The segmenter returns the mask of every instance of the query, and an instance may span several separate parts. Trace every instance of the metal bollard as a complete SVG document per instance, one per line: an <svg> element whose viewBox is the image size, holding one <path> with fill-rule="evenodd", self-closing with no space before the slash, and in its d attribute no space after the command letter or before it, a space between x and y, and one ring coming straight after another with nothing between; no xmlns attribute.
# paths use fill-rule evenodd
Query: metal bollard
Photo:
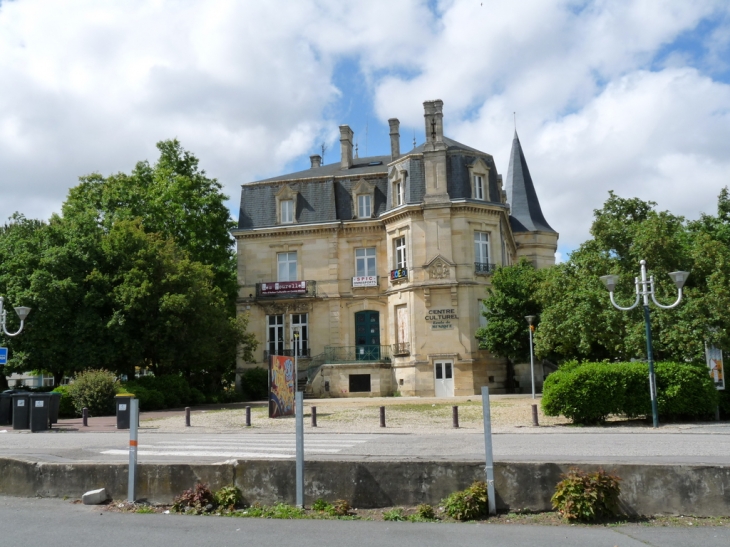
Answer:
<svg viewBox="0 0 730 547"><path fill-rule="evenodd" d="M82 424L84 427L88 427L88 408L84 407L82 410Z"/></svg>
<svg viewBox="0 0 730 547"><path fill-rule="evenodd" d="M459 428L458 406L452 406L452 424L453 428Z"/></svg>
<svg viewBox="0 0 730 547"><path fill-rule="evenodd" d="M532 418L533 426L539 426L538 417L538 411L537 406L536 404L532 404Z"/></svg>
<svg viewBox="0 0 730 547"><path fill-rule="evenodd" d="M246 405L245 409L245 413L246 427L250 427L251 425L251 407Z"/></svg>
<svg viewBox="0 0 730 547"><path fill-rule="evenodd" d="M312 406L314 407L311 407L311 427L317 427L317 410L316 406Z"/></svg>
<svg viewBox="0 0 730 547"><path fill-rule="evenodd" d="M185 407L185 423L186 427L190 427L191 425L190 411L190 407Z"/></svg>
<svg viewBox="0 0 730 547"><path fill-rule="evenodd" d="M380 427L386 427L385 416L385 406L381 406L380 409Z"/></svg>

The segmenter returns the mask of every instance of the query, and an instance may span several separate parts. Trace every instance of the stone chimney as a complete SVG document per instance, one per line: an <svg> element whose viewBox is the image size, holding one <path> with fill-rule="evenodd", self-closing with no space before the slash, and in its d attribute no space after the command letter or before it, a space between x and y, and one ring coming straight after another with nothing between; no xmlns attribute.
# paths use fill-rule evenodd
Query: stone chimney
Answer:
<svg viewBox="0 0 730 547"><path fill-rule="evenodd" d="M390 131L391 158L396 159L400 154L400 145L399 124L399 120L396 118L392 118L388 120Z"/></svg>
<svg viewBox="0 0 730 547"><path fill-rule="evenodd" d="M311 167L312 169L321 167L321 161L322 159L320 155L312 155L311 157L310 155Z"/></svg>
<svg viewBox="0 0 730 547"><path fill-rule="evenodd" d="M340 129L341 157L341 169L348 169L352 167L353 163L353 138L354 134L348 125L342 125L338 128Z"/></svg>
<svg viewBox="0 0 730 547"><path fill-rule="evenodd" d="M426 142L427 148L436 149L446 148L443 142L443 100L424 101L424 112L425 124Z"/></svg>

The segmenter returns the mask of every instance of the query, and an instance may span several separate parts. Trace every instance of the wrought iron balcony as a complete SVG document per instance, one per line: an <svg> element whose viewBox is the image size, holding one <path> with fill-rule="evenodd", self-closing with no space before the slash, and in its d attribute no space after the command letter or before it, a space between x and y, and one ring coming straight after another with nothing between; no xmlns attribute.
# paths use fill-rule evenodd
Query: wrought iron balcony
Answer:
<svg viewBox="0 0 730 547"><path fill-rule="evenodd" d="M475 262L475 275L489 275L493 274L496 269L496 264L488 263L483 263Z"/></svg>
<svg viewBox="0 0 730 547"><path fill-rule="evenodd" d="M407 342L397 343L392 345L392 356L403 356L410 355L410 344Z"/></svg>
<svg viewBox="0 0 730 547"><path fill-rule="evenodd" d="M340 364L347 363L370 362L390 362L391 356L391 346L367 345L360 346L325 346L324 357L324 363L329 364L335 363Z"/></svg>
<svg viewBox="0 0 730 547"><path fill-rule="evenodd" d="M264 363L268 363L271 355L287 356L292 357L294 356L294 349L284 349L272 353L268 350L264 350L263 354L264 356ZM301 348L298 355L299 359L307 359L311 357L310 348Z"/></svg>
<svg viewBox="0 0 730 547"><path fill-rule="evenodd" d="M316 281L310 280L304 281L269 282L256 284L256 298L285 298L312 297L316 296Z"/></svg>

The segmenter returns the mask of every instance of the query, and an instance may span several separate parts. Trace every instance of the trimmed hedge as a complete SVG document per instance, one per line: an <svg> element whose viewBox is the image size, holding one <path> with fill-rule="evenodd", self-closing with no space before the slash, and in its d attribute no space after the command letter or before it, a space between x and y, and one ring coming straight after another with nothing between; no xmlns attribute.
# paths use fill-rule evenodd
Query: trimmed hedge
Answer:
<svg viewBox="0 0 730 547"><path fill-rule="evenodd" d="M640 362L619 363L571 363L548 376L543 387L542 409L545 414L551 416L562 415L579 424L601 423L611 414L624 415L631 418L651 415L651 404L648 382L648 364ZM660 419L694 419L714 416L718 400L718 395L706 367L692 364L669 362L655 363L657 382L657 400Z"/></svg>
<svg viewBox="0 0 730 547"><path fill-rule="evenodd" d="M59 418L73 418L79 416L74 405L73 399L70 392L70 385L60 385L51 391L53 392L60 393L61 397L59 409Z"/></svg>
<svg viewBox="0 0 730 547"><path fill-rule="evenodd" d="M77 415L81 415L83 407L88 409L91 416L106 416L115 414L116 379L111 372L104 370L87 370L76 375L73 383L69 385L68 391L72 398Z"/></svg>

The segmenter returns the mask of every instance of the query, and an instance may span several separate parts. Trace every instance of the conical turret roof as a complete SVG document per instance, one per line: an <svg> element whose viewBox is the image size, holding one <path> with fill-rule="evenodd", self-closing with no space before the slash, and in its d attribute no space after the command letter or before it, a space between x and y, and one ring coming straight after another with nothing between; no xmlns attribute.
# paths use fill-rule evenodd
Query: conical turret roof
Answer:
<svg viewBox="0 0 730 547"><path fill-rule="evenodd" d="M510 222L513 232L540 231L555 232L545 220L516 130L515 131L509 163L506 185L507 198L511 208Z"/></svg>

